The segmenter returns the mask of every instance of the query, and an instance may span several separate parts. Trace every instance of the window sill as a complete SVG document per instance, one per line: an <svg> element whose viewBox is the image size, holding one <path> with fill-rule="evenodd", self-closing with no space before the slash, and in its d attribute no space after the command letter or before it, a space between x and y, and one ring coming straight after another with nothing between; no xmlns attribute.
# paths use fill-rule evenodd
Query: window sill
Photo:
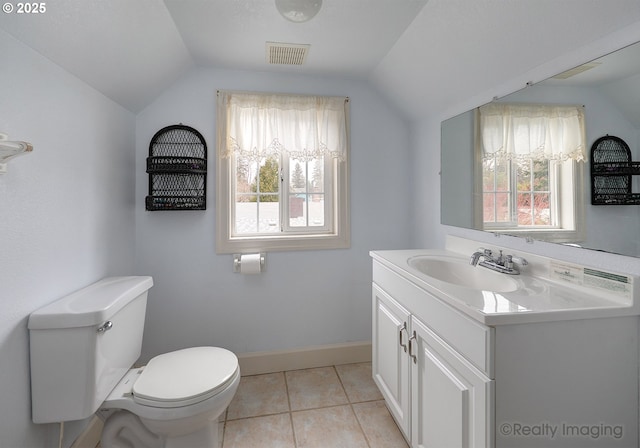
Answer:
<svg viewBox="0 0 640 448"><path fill-rule="evenodd" d="M485 231L497 234L502 234L526 238L530 238L556 243L577 243L584 240L584 234L579 230L555 229L511 229L485 228L484 231Z"/></svg>
<svg viewBox="0 0 640 448"><path fill-rule="evenodd" d="M342 235L331 235L323 234L321 235L290 235L262 237L242 237L226 238L219 236L216 241L216 253L223 254L255 252L282 251L307 250L340 249L350 248L350 239L348 234Z"/></svg>

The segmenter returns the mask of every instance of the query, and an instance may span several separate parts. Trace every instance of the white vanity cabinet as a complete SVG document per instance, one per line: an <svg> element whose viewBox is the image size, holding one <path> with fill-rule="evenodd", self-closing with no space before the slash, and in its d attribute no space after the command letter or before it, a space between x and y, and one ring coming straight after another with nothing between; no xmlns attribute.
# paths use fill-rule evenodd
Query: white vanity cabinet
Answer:
<svg viewBox="0 0 640 448"><path fill-rule="evenodd" d="M552 316L545 320L487 326L438 296L439 292L415 278L404 268L397 268L380 256L373 256L373 306L372 365L373 377L399 427L412 447L437 448L506 448L573 447L638 448L639 392L639 324L637 315L565 319Z"/></svg>
<svg viewBox="0 0 640 448"><path fill-rule="evenodd" d="M411 366L408 351L408 344L410 320L410 313L387 294L374 283L373 288L373 310L372 373L374 379L385 399L389 409L406 439L411 440L411 427L410 372Z"/></svg>
<svg viewBox="0 0 640 448"><path fill-rule="evenodd" d="M491 402L493 380L488 377L488 348L492 333L491 329L479 325L393 273L374 262L373 307L373 342L372 367L374 380L380 389L390 410L404 435L413 447L490 447L493 428ZM481 370L442 338L438 331L462 346L486 371ZM432 316L433 320L417 317L390 294L404 299L424 316ZM463 340L468 336L470 344Z"/></svg>
<svg viewBox="0 0 640 448"><path fill-rule="evenodd" d="M441 447L486 447L490 445L492 423L491 394L493 382L441 339L437 334L421 321L412 316L412 350L411 357L413 361L411 382L412 398L412 425L411 440L413 446L422 448Z"/></svg>

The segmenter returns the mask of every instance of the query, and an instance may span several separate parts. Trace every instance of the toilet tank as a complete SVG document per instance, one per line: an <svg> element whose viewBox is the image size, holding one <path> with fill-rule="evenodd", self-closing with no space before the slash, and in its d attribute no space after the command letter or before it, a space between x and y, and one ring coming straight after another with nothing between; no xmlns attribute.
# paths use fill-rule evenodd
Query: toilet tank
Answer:
<svg viewBox="0 0 640 448"><path fill-rule="evenodd" d="M150 276L107 277L106 278L60 299L32 313L29 318L32 406L32 418L35 423L48 423L83 419L92 416L115 386L140 356L148 290L154 285Z"/></svg>

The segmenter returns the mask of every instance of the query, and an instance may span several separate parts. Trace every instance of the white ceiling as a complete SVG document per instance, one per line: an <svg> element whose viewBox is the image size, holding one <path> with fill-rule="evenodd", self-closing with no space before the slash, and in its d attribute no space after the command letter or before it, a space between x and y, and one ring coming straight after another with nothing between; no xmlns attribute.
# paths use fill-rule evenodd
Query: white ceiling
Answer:
<svg viewBox="0 0 640 448"><path fill-rule="evenodd" d="M310 22L299 24L288 22L278 14L273 0L48 0L46 13L37 15L0 14L0 28L133 112L141 110L174 82L194 67L290 72L303 74L368 80L410 117L417 117L438 110L528 71L537 66L630 24L640 20L640 0L323 0L322 10ZM305 66L277 66L266 64L265 45L266 41L311 44Z"/></svg>
<svg viewBox="0 0 640 448"><path fill-rule="evenodd" d="M611 101L628 121L638 129L640 129L640 42L612 53L585 64L589 69L565 79L558 79L552 78L544 81L542 85L580 87L585 87L597 90Z"/></svg>
<svg viewBox="0 0 640 448"><path fill-rule="evenodd" d="M371 73L414 19L427 0L324 0L321 11L308 23L295 23L285 20L277 11L274 0L247 0L243 1L215 0L164 0L166 5L196 65L238 69L261 70L282 70L283 66L268 66L265 61L265 45L267 41L283 43L311 44L308 60L303 68L292 68L302 73L313 74L364 77Z"/></svg>

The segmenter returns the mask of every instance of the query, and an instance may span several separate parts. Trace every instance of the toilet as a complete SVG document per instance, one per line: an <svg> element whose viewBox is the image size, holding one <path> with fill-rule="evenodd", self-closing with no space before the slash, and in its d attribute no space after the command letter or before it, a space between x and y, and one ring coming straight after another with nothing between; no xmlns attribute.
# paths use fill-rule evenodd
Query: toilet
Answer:
<svg viewBox="0 0 640 448"><path fill-rule="evenodd" d="M32 400L32 418L35 423L50 423L84 419L96 414L104 421L101 446L105 448L117 447L164 448L209 448L218 446L218 419L231 402L240 381L240 371L236 355L220 347L193 347L162 354L152 358L145 367L132 368L140 355L148 292L154 282L148 275L106 278L60 299L32 313L29 318Z"/></svg>

